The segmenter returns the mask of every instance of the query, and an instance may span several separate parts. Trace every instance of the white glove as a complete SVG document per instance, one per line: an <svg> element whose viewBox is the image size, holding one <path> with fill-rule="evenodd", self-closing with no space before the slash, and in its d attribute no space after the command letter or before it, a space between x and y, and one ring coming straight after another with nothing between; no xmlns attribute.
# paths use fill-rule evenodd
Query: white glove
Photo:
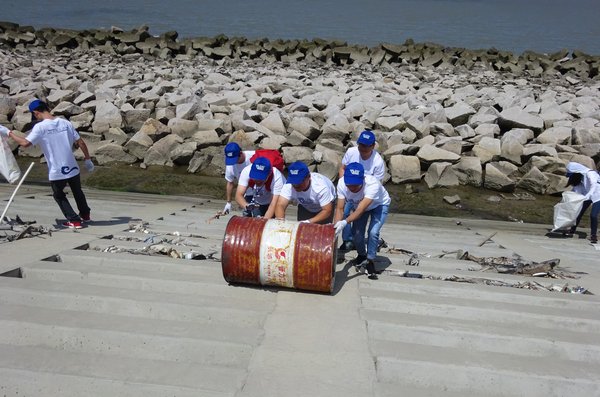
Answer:
<svg viewBox="0 0 600 397"><path fill-rule="evenodd" d="M93 163L91 159L87 159L85 160L84 161L84 165L88 172L93 172L94 168L95 168Z"/></svg>
<svg viewBox="0 0 600 397"><path fill-rule="evenodd" d="M303 220L298 223L311 223L310 220Z"/></svg>
<svg viewBox="0 0 600 397"><path fill-rule="evenodd" d="M7 128L1 125L0 126L0 136L8 138L10 130Z"/></svg>
<svg viewBox="0 0 600 397"><path fill-rule="evenodd" d="M347 221L345 220L341 220L337 222L334 227L335 227L335 234L337 235L341 234L343 230L346 226L347 225Z"/></svg>
<svg viewBox="0 0 600 397"><path fill-rule="evenodd" d="M230 202L227 202L222 212L225 214L227 214L231 212L232 206Z"/></svg>

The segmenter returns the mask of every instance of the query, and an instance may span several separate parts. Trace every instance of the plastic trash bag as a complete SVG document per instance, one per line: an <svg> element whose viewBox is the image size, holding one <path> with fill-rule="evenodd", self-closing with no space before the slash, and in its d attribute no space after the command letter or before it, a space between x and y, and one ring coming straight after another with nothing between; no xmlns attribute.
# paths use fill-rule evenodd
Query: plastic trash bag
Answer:
<svg viewBox="0 0 600 397"><path fill-rule="evenodd" d="M553 231L567 228L575 225L577 217L582 208L585 196L572 191L566 191L562 193L562 200L554 206L554 226Z"/></svg>
<svg viewBox="0 0 600 397"><path fill-rule="evenodd" d="M11 184L16 182L20 179L21 175L20 169L12 152L7 139L0 137L0 172L5 179Z"/></svg>

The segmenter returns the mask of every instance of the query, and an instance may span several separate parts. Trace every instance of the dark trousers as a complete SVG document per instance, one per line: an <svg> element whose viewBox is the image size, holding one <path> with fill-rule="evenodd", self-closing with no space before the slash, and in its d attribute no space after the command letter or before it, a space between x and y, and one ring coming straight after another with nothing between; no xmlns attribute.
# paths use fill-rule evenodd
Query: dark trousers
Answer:
<svg viewBox="0 0 600 397"><path fill-rule="evenodd" d="M299 204L298 207L297 217L297 221L301 221L310 219L317 215L320 211L318 212L314 212L314 213L306 209L306 208ZM334 211L332 211L330 217L318 223L321 224L325 224L332 223L334 214Z"/></svg>
<svg viewBox="0 0 600 397"><path fill-rule="evenodd" d="M575 226L572 228L574 229L578 226L585 212L591 205L592 209L590 215L590 227L592 236L597 236L598 221L598 217L600 214L600 201L594 203L590 200L586 200L588 201L584 201L582 208L577 218Z"/></svg>
<svg viewBox="0 0 600 397"><path fill-rule="evenodd" d="M76 213L74 211L64 192L64 188L69 185L79 211L79 214L84 215L90 215L90 209L87 204L86 198L81 188L80 174L70 178L61 180L50 181L54 198L66 219L69 221L81 221L80 216Z"/></svg>

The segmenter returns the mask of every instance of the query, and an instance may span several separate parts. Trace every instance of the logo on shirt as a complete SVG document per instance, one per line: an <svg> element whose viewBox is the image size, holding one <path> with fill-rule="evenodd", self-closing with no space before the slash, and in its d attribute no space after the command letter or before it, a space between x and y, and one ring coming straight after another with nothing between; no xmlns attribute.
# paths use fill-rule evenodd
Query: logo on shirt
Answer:
<svg viewBox="0 0 600 397"><path fill-rule="evenodd" d="M64 166L62 167L61 168L61 172L63 175L67 175L72 172L78 170L78 167L74 167L72 168L68 166Z"/></svg>

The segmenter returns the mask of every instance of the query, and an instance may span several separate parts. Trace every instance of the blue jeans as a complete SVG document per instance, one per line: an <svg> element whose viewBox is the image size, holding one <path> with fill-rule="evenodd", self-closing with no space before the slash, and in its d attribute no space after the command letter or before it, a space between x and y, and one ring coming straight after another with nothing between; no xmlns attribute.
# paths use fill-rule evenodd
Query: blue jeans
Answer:
<svg viewBox="0 0 600 397"><path fill-rule="evenodd" d="M381 205L371 210L367 211L359 218L352 223L352 227L353 241L357 251L358 255L364 256L373 261L376 257L380 234L380 231L387 217L389 209L389 205ZM370 221L367 233L368 235L366 245L365 244L365 233L369 217Z"/></svg>
<svg viewBox="0 0 600 397"><path fill-rule="evenodd" d="M342 241L346 242L347 241L351 241L353 240L352 235L352 226L349 222L342 232ZM346 219L351 213L354 209L354 208L353 204L347 201L345 203L344 210L343 219Z"/></svg>
<svg viewBox="0 0 600 397"><path fill-rule="evenodd" d="M597 236L598 221L598 217L600 214L600 200L592 204L592 200L588 200L584 202L582 208L578 216L576 221L575 228L578 226L585 212L591 204L592 208L590 215L590 220L591 236Z"/></svg>

